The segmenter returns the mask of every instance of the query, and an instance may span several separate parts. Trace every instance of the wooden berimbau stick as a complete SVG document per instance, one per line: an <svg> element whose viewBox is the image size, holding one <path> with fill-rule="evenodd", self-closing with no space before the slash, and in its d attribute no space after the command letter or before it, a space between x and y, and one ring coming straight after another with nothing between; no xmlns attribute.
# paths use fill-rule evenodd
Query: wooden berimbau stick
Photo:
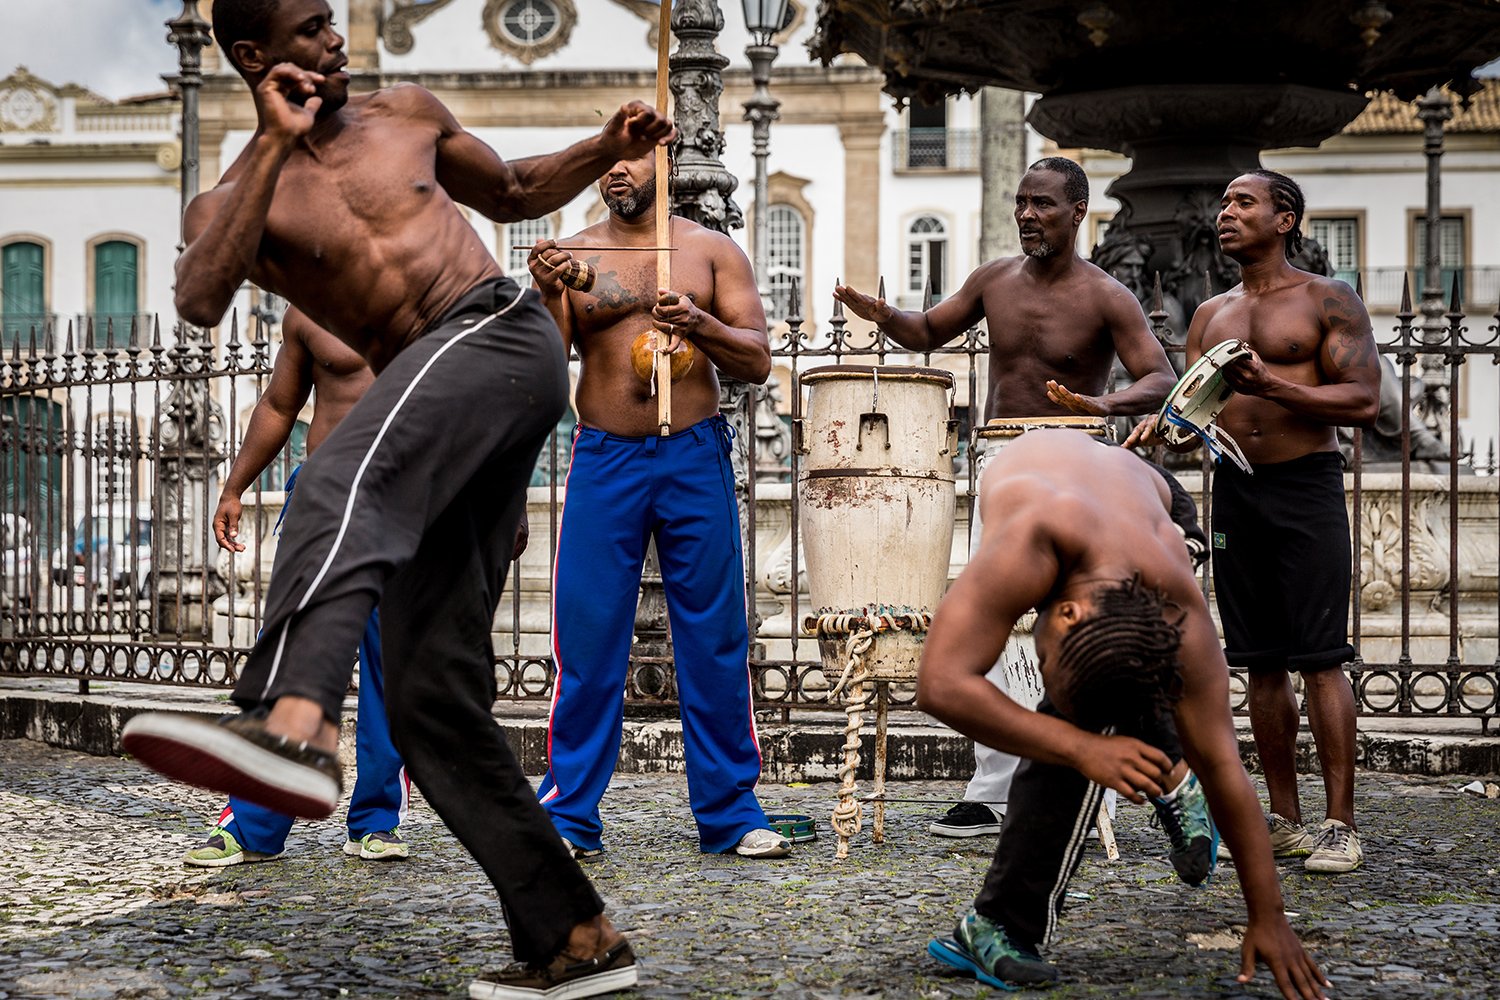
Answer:
<svg viewBox="0 0 1500 1000"><path fill-rule="evenodd" d="M658 247L657 258L657 279L659 289L670 289L671 260L668 248L671 242L670 229L670 167L667 147L659 144L655 149L655 228ZM657 50L656 109L660 114L666 114L668 97L668 56L671 39L672 0L661 0L659 4ZM669 436L671 428L671 358L661 349L662 341L658 335L658 350L655 356L654 373L657 392L659 432L661 436Z"/></svg>

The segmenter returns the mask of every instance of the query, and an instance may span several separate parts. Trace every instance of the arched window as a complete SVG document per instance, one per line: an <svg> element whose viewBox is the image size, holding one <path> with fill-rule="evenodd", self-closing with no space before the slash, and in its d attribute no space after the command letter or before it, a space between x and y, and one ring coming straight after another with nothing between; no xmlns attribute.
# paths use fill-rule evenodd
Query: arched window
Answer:
<svg viewBox="0 0 1500 1000"><path fill-rule="evenodd" d="M553 223L550 217L513 222L506 226L504 237L508 275L518 282L522 287L528 287L533 283L526 262L530 249L537 241L554 237Z"/></svg>
<svg viewBox="0 0 1500 1000"><path fill-rule="evenodd" d="M806 223L801 213L789 204L770 204L767 210L767 281L771 296L769 323L784 321L790 313L792 283L797 282L801 298L806 296Z"/></svg>
<svg viewBox="0 0 1500 1000"><path fill-rule="evenodd" d="M946 228L942 220L932 215L924 215L916 218L909 226L907 245L907 293L920 296L923 292L926 282L930 282L935 302L945 295L945 282L947 239Z"/></svg>
<svg viewBox="0 0 1500 1000"><path fill-rule="evenodd" d="M6 244L0 251L0 341L7 350L18 343L24 348L30 345L31 329L36 328L38 349L44 351L43 331L47 321L45 294L46 285L45 262L45 248L39 243L26 240L18 240Z"/></svg>
<svg viewBox="0 0 1500 1000"><path fill-rule="evenodd" d="M139 248L137 244L116 238L96 243L93 248L94 298L92 313L94 347L103 347L111 343L116 346L126 346L130 341L132 324L139 312Z"/></svg>

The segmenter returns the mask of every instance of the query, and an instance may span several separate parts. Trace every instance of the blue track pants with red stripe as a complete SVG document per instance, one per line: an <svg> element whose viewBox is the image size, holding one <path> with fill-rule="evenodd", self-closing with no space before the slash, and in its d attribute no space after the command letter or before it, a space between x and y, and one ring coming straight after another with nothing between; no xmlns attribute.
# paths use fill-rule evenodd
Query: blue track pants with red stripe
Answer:
<svg viewBox="0 0 1500 1000"><path fill-rule="evenodd" d="M630 438L580 426L575 437L560 528L554 586L553 647L557 668L548 739L549 768L538 793L560 834L582 848L600 848L602 831L599 806L618 758L623 722L623 699L643 564L649 540L655 538L671 625L691 806L697 823L701 850L711 854L733 849L743 834L768 825L754 792L762 768L751 706L743 557L730 456L731 431L722 417L716 415L668 437Z"/></svg>

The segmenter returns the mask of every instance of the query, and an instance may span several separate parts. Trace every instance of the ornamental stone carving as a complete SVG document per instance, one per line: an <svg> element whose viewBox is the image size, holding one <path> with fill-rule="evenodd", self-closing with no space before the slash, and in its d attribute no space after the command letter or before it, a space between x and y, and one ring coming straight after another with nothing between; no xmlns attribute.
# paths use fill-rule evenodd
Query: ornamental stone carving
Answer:
<svg viewBox="0 0 1500 1000"><path fill-rule="evenodd" d="M486 0L482 15L482 21L492 47L527 65L556 51L566 45L577 22L577 12L571 0Z"/></svg>
<svg viewBox="0 0 1500 1000"><path fill-rule="evenodd" d="M397 55L409 53L414 47L413 26L450 4L453 0L393 0L394 9L380 20L380 36L389 52Z"/></svg>
<svg viewBox="0 0 1500 1000"><path fill-rule="evenodd" d="M1359 544L1361 564L1361 608L1369 613L1384 610L1400 600L1402 580L1402 503L1400 493L1367 492L1364 497ZM1434 602L1447 589L1451 576L1448 553L1448 497L1443 482L1435 477L1414 477L1411 498L1409 547L1410 551L1410 585L1412 592L1434 595L1428 599Z"/></svg>
<svg viewBox="0 0 1500 1000"><path fill-rule="evenodd" d="M33 75L24 66L0 83L0 132L25 132L44 133L57 131L59 101L56 89Z"/></svg>

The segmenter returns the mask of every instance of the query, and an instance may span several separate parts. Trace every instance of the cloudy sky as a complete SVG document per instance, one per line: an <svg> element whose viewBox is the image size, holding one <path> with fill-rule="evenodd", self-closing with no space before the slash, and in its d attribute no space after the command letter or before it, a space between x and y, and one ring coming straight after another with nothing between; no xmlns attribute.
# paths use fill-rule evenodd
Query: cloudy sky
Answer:
<svg viewBox="0 0 1500 1000"><path fill-rule="evenodd" d="M54 84L77 83L113 99L163 90L161 75L176 72L176 51L166 44L164 22L182 11L180 0L53 0L0 0L0 77L7 75L19 64ZM1486 75L1500 75L1500 60L1486 68Z"/></svg>
<svg viewBox="0 0 1500 1000"><path fill-rule="evenodd" d="M182 0L14 0L0 0L0 79L22 64L37 76L56 84L77 83L112 99L165 90L161 75L176 72L176 50L167 45L164 22L182 12Z"/></svg>

